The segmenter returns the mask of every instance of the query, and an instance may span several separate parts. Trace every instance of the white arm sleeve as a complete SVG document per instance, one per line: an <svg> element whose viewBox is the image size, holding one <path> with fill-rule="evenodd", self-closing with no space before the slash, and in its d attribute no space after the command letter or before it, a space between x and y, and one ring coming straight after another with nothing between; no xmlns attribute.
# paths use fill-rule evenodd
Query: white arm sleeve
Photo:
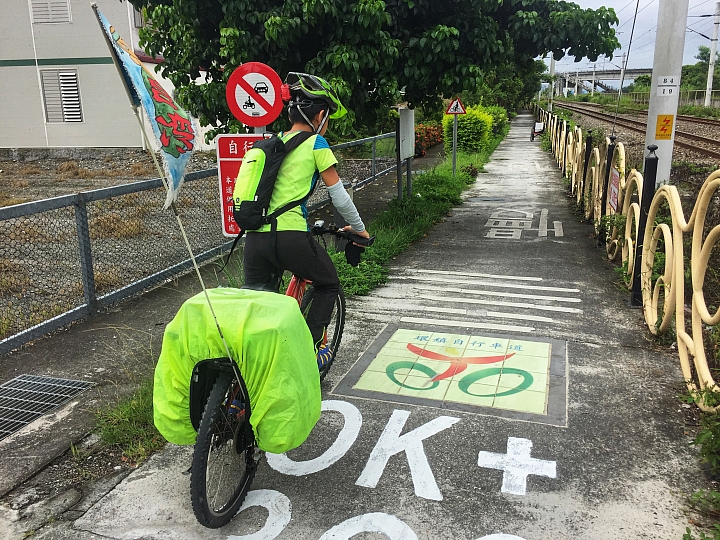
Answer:
<svg viewBox="0 0 720 540"><path fill-rule="evenodd" d="M333 205L355 232L361 232L365 231L365 227L354 204L344 187L342 181L326 188L331 198Z"/></svg>

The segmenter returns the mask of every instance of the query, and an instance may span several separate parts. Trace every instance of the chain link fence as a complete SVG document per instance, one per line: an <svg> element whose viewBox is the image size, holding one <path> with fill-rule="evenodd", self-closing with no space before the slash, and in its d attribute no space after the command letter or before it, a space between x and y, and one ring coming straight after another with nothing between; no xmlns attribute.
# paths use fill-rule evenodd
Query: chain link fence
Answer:
<svg viewBox="0 0 720 540"><path fill-rule="evenodd" d="M192 265L172 211L160 211L166 195L160 178L0 208L0 354L186 271ZM214 259L230 246L230 240L222 236L217 168L187 174L177 205L194 254L199 263ZM339 172L356 190L395 169L395 132L331 147L340 153ZM309 211L321 208L331 202L322 182L308 203Z"/></svg>

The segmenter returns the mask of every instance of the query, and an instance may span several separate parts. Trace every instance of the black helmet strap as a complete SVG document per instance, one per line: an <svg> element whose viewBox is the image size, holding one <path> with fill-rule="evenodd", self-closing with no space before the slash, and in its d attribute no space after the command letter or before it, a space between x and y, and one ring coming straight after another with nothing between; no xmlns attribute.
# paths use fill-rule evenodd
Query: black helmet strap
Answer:
<svg viewBox="0 0 720 540"><path fill-rule="evenodd" d="M315 128L312 122L308 117L303 110L303 105L306 107L313 103L310 101L303 100L301 101L294 101L289 104L291 107L295 106L300 114L313 129L315 134L319 134L330 115L330 109L329 104L325 110L325 114L321 122L317 128Z"/></svg>

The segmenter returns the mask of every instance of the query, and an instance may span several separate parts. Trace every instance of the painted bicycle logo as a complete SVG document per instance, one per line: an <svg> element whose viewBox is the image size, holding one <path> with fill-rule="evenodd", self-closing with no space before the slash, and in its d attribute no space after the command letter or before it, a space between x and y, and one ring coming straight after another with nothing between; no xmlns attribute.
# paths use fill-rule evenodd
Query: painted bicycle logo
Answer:
<svg viewBox="0 0 720 540"><path fill-rule="evenodd" d="M399 361L389 364L386 368L386 375L396 384L404 388L415 390L433 390L439 386L439 381L450 378L466 370L469 364L479 365L491 364L503 361L516 353L505 354L497 356L469 357L460 357L450 356L426 350L409 343L407 349L423 358L443 362L450 362L450 366L440 374L428 366L410 361ZM499 397L511 395L524 391L532 385L534 379L531 373L521 369L505 367L491 367L468 374L458 381L458 387L463 393L476 397ZM513 388L490 394L476 394L470 391L470 387L477 382L490 377L502 374L522 376L522 381ZM397 379L396 372L403 369L418 371L430 378L423 386L418 387L407 384Z"/></svg>

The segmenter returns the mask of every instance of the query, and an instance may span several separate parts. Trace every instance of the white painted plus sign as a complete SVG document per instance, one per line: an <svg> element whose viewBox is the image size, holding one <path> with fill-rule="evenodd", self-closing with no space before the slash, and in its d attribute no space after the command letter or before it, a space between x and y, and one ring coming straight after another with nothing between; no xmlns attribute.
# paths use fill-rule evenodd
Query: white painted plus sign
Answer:
<svg viewBox="0 0 720 540"><path fill-rule="evenodd" d="M519 495L526 495L527 476L532 475L544 476L552 478L556 478L556 462L537 459L530 456L533 443L529 439L509 437L507 444L507 454L503 454L480 451L478 457L478 463L480 467L504 470L501 492Z"/></svg>

